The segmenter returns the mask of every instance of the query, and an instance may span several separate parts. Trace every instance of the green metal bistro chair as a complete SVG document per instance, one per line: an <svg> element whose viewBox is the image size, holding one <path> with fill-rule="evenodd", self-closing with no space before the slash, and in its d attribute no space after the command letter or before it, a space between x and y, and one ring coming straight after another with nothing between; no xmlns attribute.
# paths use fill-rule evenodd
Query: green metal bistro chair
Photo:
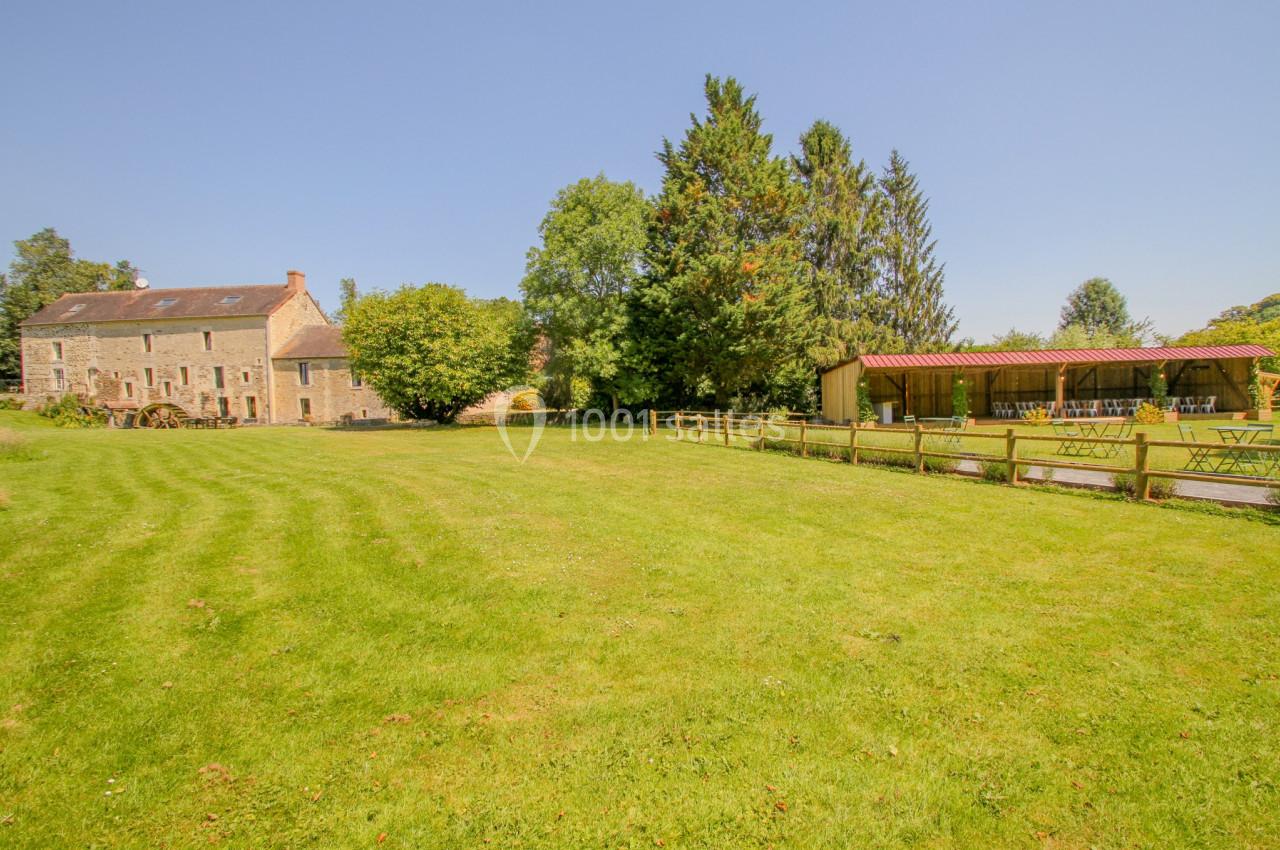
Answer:
<svg viewBox="0 0 1280 850"><path fill-rule="evenodd" d="M1079 441L1081 435L1079 431L1072 428L1062 419L1055 419L1050 422L1055 436L1063 439L1055 452L1060 455L1071 456L1079 456L1082 452L1082 447Z"/></svg>
<svg viewBox="0 0 1280 850"><path fill-rule="evenodd" d="M1211 458L1212 449L1206 447L1188 446L1189 459L1183 468L1184 471L1215 472L1217 468ZM1179 423L1178 427L1180 438L1183 442L1194 443L1198 442L1191 426Z"/></svg>

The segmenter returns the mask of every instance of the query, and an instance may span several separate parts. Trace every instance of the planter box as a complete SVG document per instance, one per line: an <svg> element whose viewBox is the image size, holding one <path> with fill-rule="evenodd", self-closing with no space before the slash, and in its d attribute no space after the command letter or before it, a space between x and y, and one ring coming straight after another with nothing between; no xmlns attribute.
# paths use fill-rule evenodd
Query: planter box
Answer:
<svg viewBox="0 0 1280 850"><path fill-rule="evenodd" d="M1272 420L1273 411L1267 407L1259 410L1248 411L1246 414L1246 418L1252 420L1268 421Z"/></svg>

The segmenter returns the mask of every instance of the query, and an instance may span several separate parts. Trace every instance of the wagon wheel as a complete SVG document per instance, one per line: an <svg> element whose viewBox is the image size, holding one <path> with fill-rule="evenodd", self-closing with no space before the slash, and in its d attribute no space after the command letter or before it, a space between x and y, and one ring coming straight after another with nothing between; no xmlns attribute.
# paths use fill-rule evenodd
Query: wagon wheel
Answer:
<svg viewBox="0 0 1280 850"><path fill-rule="evenodd" d="M184 410L175 406L161 404L147 407L140 411L136 420L139 426L160 429L169 429L182 427L187 417Z"/></svg>

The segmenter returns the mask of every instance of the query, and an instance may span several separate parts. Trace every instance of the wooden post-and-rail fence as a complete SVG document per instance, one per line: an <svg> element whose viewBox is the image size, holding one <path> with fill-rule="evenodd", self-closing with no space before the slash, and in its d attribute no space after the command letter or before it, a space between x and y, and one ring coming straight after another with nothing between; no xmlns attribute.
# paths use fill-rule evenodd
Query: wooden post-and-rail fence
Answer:
<svg viewBox="0 0 1280 850"><path fill-rule="evenodd" d="M918 422L911 429L858 424L830 425L812 423L802 418L784 419L772 414L759 415L670 411L665 419L679 440L687 433L695 436L698 443L704 442L708 434L730 447L734 435L757 451L763 451L770 442L797 445L800 456L808 457L815 445L833 449L843 444L813 439L814 433L847 432L847 461L859 465L864 453L909 455L913 470L924 473L928 457L1004 464L1007 483L1019 484L1023 467L1133 474L1136 497L1149 500L1152 480L1161 478L1211 483L1229 483L1265 487L1280 487L1280 479L1227 473L1151 468L1149 451L1153 448L1176 448L1190 451L1205 450L1269 458L1275 455L1276 469L1280 470L1280 445L1207 443L1152 439L1142 431L1131 437L1094 437L1022 434L1010 427L1002 433L924 429ZM1133 466L1110 465L1056 457L1020 456L1019 447L1023 444L1042 442L1086 446L1134 447ZM980 454L941 450L929 446L929 436L1000 441L1004 442L1002 454ZM859 436L868 433L910 436L911 446L869 445ZM656 434L663 419L659 411L650 412L650 432Z"/></svg>

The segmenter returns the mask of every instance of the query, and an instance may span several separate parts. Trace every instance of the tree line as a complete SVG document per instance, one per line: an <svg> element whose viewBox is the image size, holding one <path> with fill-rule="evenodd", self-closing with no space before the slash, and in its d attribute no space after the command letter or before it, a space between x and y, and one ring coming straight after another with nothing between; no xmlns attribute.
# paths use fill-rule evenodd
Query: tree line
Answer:
<svg viewBox="0 0 1280 850"><path fill-rule="evenodd" d="M664 170L660 193L648 198L635 184L598 176L577 181L558 192L539 227L539 242L528 251L521 302L470 298L459 288L437 283L360 295L352 278L342 280L339 321L356 371L398 414L447 421L492 392L533 381L551 407L631 406L817 409L818 370L858 353L1139 346L1151 340L1188 344L1261 343L1280 350L1280 295L1224 312L1204 328L1173 339L1154 334L1149 320L1134 320L1122 295L1107 278L1090 278L1068 296L1057 330L1050 337L1012 329L986 344L953 340L957 323L943 296L944 266L936 257L926 198L907 162L896 150L878 174L855 156L850 141L836 126L820 119L801 135L796 156L776 156L754 100L735 79L706 76L706 113L694 116L679 143L664 139L657 155ZM0 377L19 376L19 322L64 293L131 288L137 271L127 260L112 264L76 258L67 240L50 227L15 243L15 259L0 280Z"/></svg>
<svg viewBox="0 0 1280 850"><path fill-rule="evenodd" d="M771 135L764 133L756 102L734 78L705 80L706 115L694 117L679 144L664 139L657 157L665 169L660 193L649 199L631 182L612 182L602 175L578 181L558 193L540 227L541 243L531 249L521 287L527 310L547 344L543 391L550 405L635 404L812 408L819 369L862 351L917 351L949 348L957 324L943 297L944 268L935 255L927 201L906 160L896 150L880 175L854 156L849 139L831 123L817 120L801 137L798 156L776 156Z"/></svg>

